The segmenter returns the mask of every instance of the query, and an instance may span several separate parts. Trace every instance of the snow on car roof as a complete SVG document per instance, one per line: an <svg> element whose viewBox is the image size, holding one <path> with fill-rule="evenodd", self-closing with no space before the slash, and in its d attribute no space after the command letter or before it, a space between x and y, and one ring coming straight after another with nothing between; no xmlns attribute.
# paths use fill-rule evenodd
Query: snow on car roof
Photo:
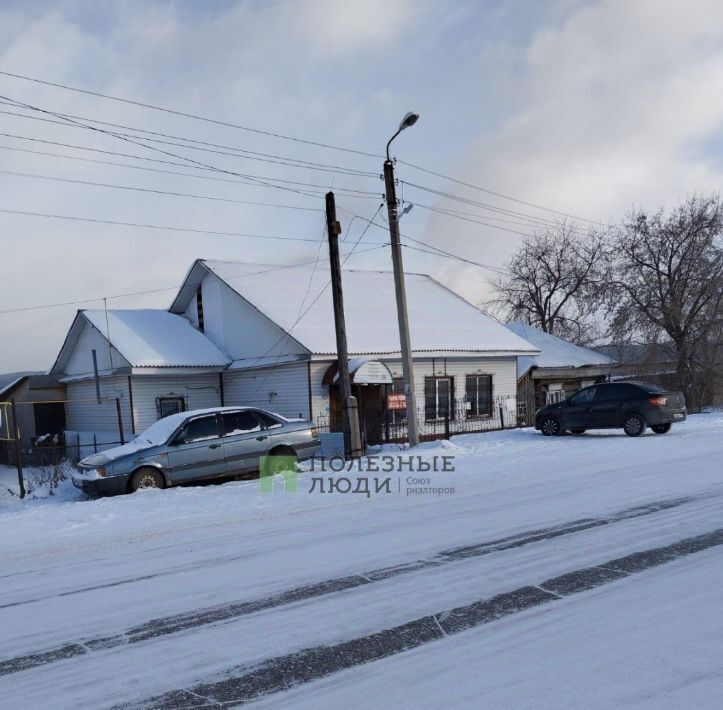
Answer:
<svg viewBox="0 0 723 710"><path fill-rule="evenodd" d="M576 367L613 364L613 360L607 356L590 349L579 346L550 334L544 332L530 325L520 322L514 322L507 325L508 329L524 339L540 350L540 354L534 357L518 357L517 378L521 377L531 367Z"/></svg>
<svg viewBox="0 0 723 710"><path fill-rule="evenodd" d="M291 330L294 338L314 354L332 354L336 352L332 295L327 269L304 266L293 266L281 269L242 262L203 260L204 265L265 315L285 330ZM448 351L507 351L533 354L537 349L427 274L407 273L405 277L412 345L415 352ZM342 274L348 345L349 353L369 354L398 352L400 348L393 275L391 271L343 270Z"/></svg>
<svg viewBox="0 0 723 710"><path fill-rule="evenodd" d="M227 366L231 361L205 335L194 328L186 318L162 310L140 309L136 310L107 310L107 323L105 310L83 310L83 314L112 344L133 367L174 367Z"/></svg>

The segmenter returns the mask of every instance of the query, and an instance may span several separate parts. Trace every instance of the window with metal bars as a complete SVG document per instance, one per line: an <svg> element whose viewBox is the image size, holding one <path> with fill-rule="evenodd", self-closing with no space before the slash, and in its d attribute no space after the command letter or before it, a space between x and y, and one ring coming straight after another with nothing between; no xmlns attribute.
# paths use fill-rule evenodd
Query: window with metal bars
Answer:
<svg viewBox="0 0 723 710"><path fill-rule="evenodd" d="M159 419L174 414L182 412L186 410L185 401L183 397L174 397L161 397L157 398L157 410Z"/></svg>
<svg viewBox="0 0 723 710"><path fill-rule="evenodd" d="M425 421L431 421L444 419L448 416L450 420L454 419L454 378L445 376L443 377L425 377Z"/></svg>
<svg viewBox="0 0 723 710"><path fill-rule="evenodd" d="M466 375L466 389L465 396L467 417L491 416L493 406L492 379L492 375Z"/></svg>

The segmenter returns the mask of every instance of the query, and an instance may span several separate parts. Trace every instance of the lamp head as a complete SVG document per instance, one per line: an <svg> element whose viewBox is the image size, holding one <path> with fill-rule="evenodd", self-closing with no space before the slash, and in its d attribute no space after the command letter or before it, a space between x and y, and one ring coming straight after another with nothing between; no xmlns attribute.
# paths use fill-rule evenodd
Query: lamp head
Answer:
<svg viewBox="0 0 723 710"><path fill-rule="evenodd" d="M416 113L412 112L407 112L400 123L399 128L400 131L410 127L414 125L418 120L420 116Z"/></svg>

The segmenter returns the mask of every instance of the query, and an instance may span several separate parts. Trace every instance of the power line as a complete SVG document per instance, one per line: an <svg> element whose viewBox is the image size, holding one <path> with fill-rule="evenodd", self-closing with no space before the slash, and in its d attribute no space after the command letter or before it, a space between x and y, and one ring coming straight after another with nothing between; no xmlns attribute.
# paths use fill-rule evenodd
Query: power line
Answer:
<svg viewBox="0 0 723 710"><path fill-rule="evenodd" d="M449 193L426 186L406 181L401 181L403 185L429 193L447 199L459 202L468 205L482 208L482 209L507 216L523 218L538 223L548 225L558 224L559 220L552 218L535 215L481 202L453 193ZM452 212L450 208L446 210Z"/></svg>
<svg viewBox="0 0 723 710"><path fill-rule="evenodd" d="M304 139L211 118L158 106L156 105L115 96L16 73L0 71L0 75L12 78L93 96L166 113L237 129L304 144L356 154L379 159L384 158L380 154ZM425 173L502 199L511 201L558 215L606 227L610 225L597 220L593 220L524 200L476 185L408 161L399 160L400 163Z"/></svg>
<svg viewBox="0 0 723 710"><path fill-rule="evenodd" d="M254 152L232 147L218 146L227 150L221 150L217 148L203 147L215 145L204 141L196 141L192 139L178 138L188 144L146 136L137 136L133 134L113 131L115 137L140 138L146 141L193 150L273 164L350 176L378 179L378 173L337 166ZM94 130L100 130L92 126L86 126L76 122L72 115L56 112L52 113L65 119L65 121L33 116L7 111L0 111L0 114L9 115L39 121L51 123L69 128L80 128ZM103 125L123 127L123 125L89 119L81 119ZM131 128L131 130L159 135L168 135L139 129ZM18 106L17 102L10 100L14 103L0 102L7 105ZM75 121L71 124L64 122L69 120ZM190 145L197 142L202 145Z"/></svg>
<svg viewBox="0 0 723 710"><path fill-rule="evenodd" d="M501 275L510 276L509 272L502 269L485 264L448 252L435 248L435 250L427 249L408 244L401 243L403 247L435 256L439 256L463 262L483 269L492 271Z"/></svg>
<svg viewBox="0 0 723 710"><path fill-rule="evenodd" d="M98 302L106 299L111 300L135 296L156 294L171 291L177 291L180 285L176 284L174 286L116 294L105 296L81 299L77 300L21 307L10 309L0 310L0 314L8 314L52 308L59 307L80 305L88 303ZM315 263L315 261L301 262L296 264L273 267L263 270L244 274L234 277L228 277L226 280L230 281L251 276L273 272L287 269L291 269ZM388 245L386 243L382 243L356 253L359 255L380 249ZM319 261L323 261L328 260L324 257L320 257Z"/></svg>
<svg viewBox="0 0 723 710"><path fill-rule="evenodd" d="M70 215L66 215L0 208L0 213L55 219L85 222L146 229L151 229L178 232L184 232L216 236L235 237L316 243L315 239L303 237L289 237L273 235L264 235L210 230L187 227L181 227L141 223L85 217Z"/></svg>
<svg viewBox="0 0 723 710"><path fill-rule="evenodd" d="M196 165L189 165L185 163L97 148L28 136L17 134L0 132L0 136L10 138L32 142L119 157L149 162L214 172L224 172L239 178L245 178L247 181L229 180L224 181L235 182L260 187L264 186L282 189L288 189L278 185L267 184L269 182L274 182L328 190L328 186L273 177L222 170L212 166L207 167L202 164ZM350 188L340 188L345 191L362 194L373 195L376 200L379 193L370 191L354 190ZM47 154L70 159L81 160L79 157L54 154ZM172 174L186 175L192 177L208 177L204 176L168 171ZM300 194L309 196L308 192L299 190L289 190ZM3 147L4 149L20 151L21 148ZM38 151L21 151L39 154L46 154Z"/></svg>
<svg viewBox="0 0 723 710"><path fill-rule="evenodd" d="M602 222L577 216L573 214L536 204L507 195L460 180L436 171L431 170L407 161L399 160L398 162L412 168L440 178L448 180L457 184L507 200L515 202L533 208L542 210L562 216L603 226L610 226Z"/></svg>
<svg viewBox="0 0 723 710"><path fill-rule="evenodd" d="M62 112L52 112L56 115L68 119L74 119L100 125L123 129L158 137L182 141L186 143L196 145L181 145L147 137L143 139L198 150L205 150L199 146L206 146L235 152L230 155L252 159L270 159L265 162L289 161L288 163L300 164L293 167L315 167L338 171L351 174L358 174L363 176L378 177L378 172L366 171L355 168L294 158L290 156L266 153L233 146L146 129ZM64 121L9 111L0 111L2 114L69 127L76 127L80 128L85 126L70 125ZM7 101L0 101L0 104L17 108L19 103L11 99ZM140 137L130 134L120 134L129 137ZM206 152L220 152L213 149Z"/></svg>
<svg viewBox="0 0 723 710"><path fill-rule="evenodd" d="M284 333L280 338L269 347L263 355L256 359L255 364L265 357L278 345L285 342L291 335L292 331L318 301L332 283L330 278L308 307L300 313L294 322ZM384 203L381 203L372 218L367 220L367 225L342 262L341 267L345 264L352 255L365 235ZM255 396L269 378L270 372L260 383L254 391L253 396ZM310 279L304 301L306 300L316 267L314 267ZM281 362L274 365L270 365L269 369L281 366Z"/></svg>
<svg viewBox="0 0 723 710"><path fill-rule="evenodd" d="M188 198L208 200L259 206L317 212L323 212L323 209L318 208L243 200L190 193L174 192L142 187L113 184L69 178L26 173L4 170L0 170L0 174L28 178L68 183L81 185L116 189Z"/></svg>
<svg viewBox="0 0 723 710"><path fill-rule="evenodd" d="M254 187L266 187L260 184L246 180L196 174L117 162L29 149L12 146L0 145L0 150L4 150L84 162L152 172L234 184L241 184ZM347 188L337 188L338 191L344 191L344 197L362 199L378 199L378 193ZM314 197L324 194L322 190L328 190L328 186L280 179L281 178L264 178L272 181L294 184L310 188L318 188L319 192L314 193ZM57 145L64 147L74 147L69 145L45 140L9 134L0 133L2 136ZM142 160L187 167L193 169L201 169L194 166L186 166L181 163L137 156L128 156ZM124 154L78 146L76 147L82 150L93 151L123 156Z"/></svg>
<svg viewBox="0 0 723 710"><path fill-rule="evenodd" d="M400 232L400 236L426 248L432 250L438 255L457 260L488 270L507 275L508 273L501 268L475 261L466 257L444 250L434 245L412 237L411 236ZM367 221L372 225L387 232L387 226L378 223L374 221L353 213L343 207L339 207L340 210L358 217L363 220ZM417 250L422 251L422 249Z"/></svg>
<svg viewBox="0 0 723 710"><path fill-rule="evenodd" d="M82 123L69 118L63 118L70 124L74 124L102 134L117 138L117 139L184 161L210 169L214 171L237 176L238 177L249 177L248 175L244 175L206 163L153 146L148 145L137 140L123 136L114 132ZM43 109L24 102L14 101L14 103L22 107L58 117L63 117L47 109ZM273 188L286 190L300 194L308 194L300 190L288 187L284 187L267 183L262 180L257 181ZM5 96L0 95L0 99L12 100Z"/></svg>
<svg viewBox="0 0 723 710"><path fill-rule="evenodd" d="M62 84L10 72L0 71L0 75L75 92L162 112L180 116L258 134L308 145L381 159L381 155L344 147L286 135L274 132L210 118L186 112L171 109L147 103Z"/></svg>

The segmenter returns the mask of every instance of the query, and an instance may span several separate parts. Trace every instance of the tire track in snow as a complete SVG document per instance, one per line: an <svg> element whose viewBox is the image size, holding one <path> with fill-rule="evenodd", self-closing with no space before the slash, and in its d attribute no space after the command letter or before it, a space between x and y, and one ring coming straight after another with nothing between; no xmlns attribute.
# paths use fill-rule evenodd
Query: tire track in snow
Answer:
<svg viewBox="0 0 723 710"><path fill-rule="evenodd" d="M363 664L389 657L446 637L493 622L507 616L562 599L568 596L595 588L704 550L723 545L723 527L709 533L681 540L674 544L634 553L591 567L564 574L466 605L419 618L396 627L333 645L312 647L266 660L257 665L237 668L219 680L200 683L188 689L179 689L137 703L127 703L115 706L115 710L159 710L188 707L200 708L239 705Z"/></svg>
<svg viewBox="0 0 723 710"><path fill-rule="evenodd" d="M326 580L318 583L295 588L261 599L235 603L155 619L120 634L73 642L48 650L0 661L0 676L34 668L58 661L84 655L91 652L145 641L150 639L248 615L256 612L375 583L393 577L470 558L507 550L671 509L692 501L696 497L683 497L627 508L603 518L585 518L559 525L525 532L491 541L447 549L430 557L403 564L373 570L360 574ZM113 587L131 582L163 576L165 572L85 588L62 593L54 597L70 596L81 592ZM4 608L21 605L35 600L30 600L0 606Z"/></svg>

